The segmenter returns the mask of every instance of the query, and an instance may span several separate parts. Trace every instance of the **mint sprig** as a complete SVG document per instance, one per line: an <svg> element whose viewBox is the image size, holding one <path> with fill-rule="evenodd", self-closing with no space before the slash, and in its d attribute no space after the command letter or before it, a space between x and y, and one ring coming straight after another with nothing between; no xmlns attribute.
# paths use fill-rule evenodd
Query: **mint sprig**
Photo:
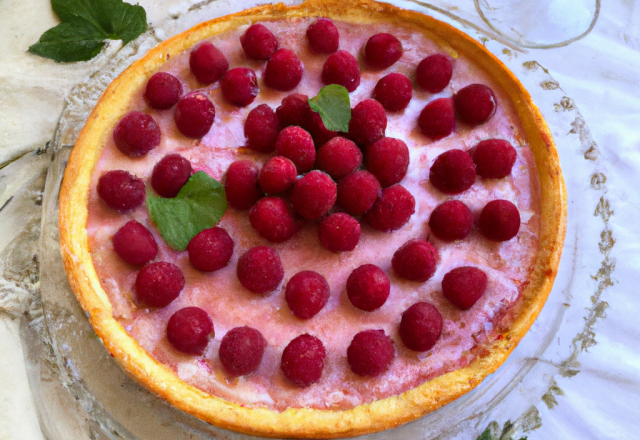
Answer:
<svg viewBox="0 0 640 440"><path fill-rule="evenodd" d="M34 54L61 62L87 61L99 53L108 39L115 40L123 40L123 45L136 38L147 29L146 12L141 6L128 4L120 0L51 0L52 8L62 23L48 30L42 35L37 43L29 47L29 52Z"/></svg>
<svg viewBox="0 0 640 440"><path fill-rule="evenodd" d="M351 115L351 111L349 94L346 88L336 84L324 86L319 92L318 95L308 100L312 110L319 113L325 126L328 130L342 132L348 132Z"/></svg>

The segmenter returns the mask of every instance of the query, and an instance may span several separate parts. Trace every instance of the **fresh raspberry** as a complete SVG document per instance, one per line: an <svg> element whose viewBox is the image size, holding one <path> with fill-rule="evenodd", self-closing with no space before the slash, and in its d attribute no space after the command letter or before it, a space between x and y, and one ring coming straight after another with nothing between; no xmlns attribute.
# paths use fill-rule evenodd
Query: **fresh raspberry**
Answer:
<svg viewBox="0 0 640 440"><path fill-rule="evenodd" d="M261 236L274 243L284 242L292 237L296 231L296 224L293 212L288 203L279 197L269 196L258 200L251 210L249 217L251 225Z"/></svg>
<svg viewBox="0 0 640 440"><path fill-rule="evenodd" d="M380 33L370 37L365 46L365 59L370 67L380 70L385 69L389 67L399 60L403 53L403 49L399 40L391 34L385 33Z"/></svg>
<svg viewBox="0 0 640 440"><path fill-rule="evenodd" d="M360 332L354 336L347 350L347 359L352 371L361 376L369 376L374 377L379 375L386 370L393 360L395 356L395 351L392 340L386 335L382 329L377 330L372 329Z"/></svg>
<svg viewBox="0 0 640 440"><path fill-rule="evenodd" d="M471 84L458 91L454 97L455 109L457 113L464 122L473 125L478 125L488 120L496 112L497 102L495 96L490 88L481 84Z"/></svg>
<svg viewBox="0 0 640 440"><path fill-rule="evenodd" d="M375 87L373 95L376 100L382 104L386 111L393 112L398 112L405 109L408 105L412 96L412 84L408 77L400 73L390 73L379 80Z"/></svg>
<svg viewBox="0 0 640 440"><path fill-rule="evenodd" d="M383 190L380 196L371 209L366 214L365 218L372 228L381 231L391 231L399 229L407 223L415 211L415 200L411 193L398 183Z"/></svg>
<svg viewBox="0 0 640 440"><path fill-rule="evenodd" d="M429 221L429 226L434 235L440 239L446 241L464 240L471 233L473 225L474 219L472 212L463 202L456 200L451 200L443 203L436 207L431 214Z"/></svg>
<svg viewBox="0 0 640 440"><path fill-rule="evenodd" d="M297 93L289 95L282 100L281 105L276 110L276 114L278 117L282 128L289 126L299 126L305 128L309 125L313 112L310 107L308 101L308 97L309 96Z"/></svg>
<svg viewBox="0 0 640 440"><path fill-rule="evenodd" d="M119 229L113 237L113 242L114 250L122 260L132 265L143 265L156 257L158 248L153 236L147 228L135 220L131 220Z"/></svg>
<svg viewBox="0 0 640 440"><path fill-rule="evenodd" d="M405 346L409 349L414 351L423 352L430 350L435 344L442 333L443 323L442 317L437 308L430 304L425 302L418 302L409 307L402 315L399 331L400 336Z"/></svg>
<svg viewBox="0 0 640 440"><path fill-rule="evenodd" d="M363 158L362 153L355 143L342 137L335 137L323 145L317 152L317 166L328 174L334 179L339 179L355 171L362 163Z"/></svg>
<svg viewBox="0 0 640 440"><path fill-rule="evenodd" d="M277 40L271 31L259 22L249 27L240 39L241 45L248 57L252 59L261 60L268 60L276 51L278 44Z"/></svg>
<svg viewBox="0 0 640 440"><path fill-rule="evenodd" d="M453 149L443 153L438 156L431 167L430 171L429 178L434 187L446 194L458 194L463 192L471 187L475 181L476 176L475 165L471 157L467 152L457 149Z"/></svg>
<svg viewBox="0 0 640 440"><path fill-rule="evenodd" d="M337 187L337 203L348 213L354 216L361 215L370 210L380 195L381 189L381 185L373 174L365 170L361 170L353 173L340 180Z"/></svg>
<svg viewBox="0 0 640 440"><path fill-rule="evenodd" d="M421 132L435 140L448 136L453 132L455 125L454 104L452 98L438 98L428 103L419 115L418 122Z"/></svg>
<svg viewBox="0 0 640 440"><path fill-rule="evenodd" d="M408 241L399 248L394 254L392 261L392 266L394 270L400 277L413 281L425 282L434 275L438 258L438 254L436 248L430 243L425 240L419 239L414 239Z"/></svg>
<svg viewBox="0 0 640 440"><path fill-rule="evenodd" d="M439 93L448 85L452 77L453 68L451 62L445 55L439 54L435 54L425 58L418 64L416 74L416 82L427 91L431 93Z"/></svg>
<svg viewBox="0 0 640 440"><path fill-rule="evenodd" d="M171 198L175 197L190 177L193 171L190 161L178 154L171 154L162 158L153 168L151 179L151 184L155 192L162 197Z"/></svg>
<svg viewBox="0 0 640 440"><path fill-rule="evenodd" d="M193 138L200 138L208 133L215 119L215 108L212 102L201 92L193 92L183 97L178 103L174 115L174 119L178 129L183 135Z"/></svg>
<svg viewBox="0 0 640 440"><path fill-rule="evenodd" d="M295 165L298 173L301 174L311 170L316 160L316 151L312 137L307 131L297 126L291 126L283 129L277 136L275 146L276 151L278 155L283 156L291 160Z"/></svg>
<svg viewBox="0 0 640 440"><path fill-rule="evenodd" d="M308 124L308 130L314 140L314 144L320 147L322 146L330 140L338 136L337 132L329 130L325 127L324 123L321 117L318 113L312 112L311 114L310 121Z"/></svg>
<svg viewBox="0 0 640 440"><path fill-rule="evenodd" d="M279 49L273 55L267 63L264 73L264 80L266 85L271 88L280 91L289 91L295 88L300 82L302 78L304 67L297 55L293 51L286 49Z"/></svg>
<svg viewBox="0 0 640 440"><path fill-rule="evenodd" d="M330 288L328 283L322 275L313 271L303 271L296 274L288 281L285 292L285 298L288 305L294 315L301 319L309 319L316 315L328 302L330 295Z"/></svg>
<svg viewBox="0 0 640 440"><path fill-rule="evenodd" d="M283 351L281 362L281 369L286 377L297 386L302 387L307 387L320 380L324 366L324 360L326 356L326 351L322 342L316 337L307 334L303 334L292 340Z"/></svg>
<svg viewBox="0 0 640 440"><path fill-rule="evenodd" d="M222 79L220 85L221 90L224 97L227 101L240 107L244 107L252 103L259 92L259 86L255 72L251 69L243 67L238 67L228 71Z"/></svg>
<svg viewBox="0 0 640 440"><path fill-rule="evenodd" d="M137 276L135 286L138 302L153 307L161 308L169 305L172 301L178 297L185 285L185 280L181 271L176 265L166 262L154 262L143 267L139 272Z"/></svg>
<svg viewBox="0 0 640 440"><path fill-rule="evenodd" d="M383 107L378 101L371 99L367 99L358 103L352 111L352 116L349 125L349 137L362 148L384 137L387 124L387 118L386 113Z"/></svg>
<svg viewBox="0 0 640 440"><path fill-rule="evenodd" d="M326 54L330 54L336 52L339 46L339 33L337 28L329 18L318 18L315 22L310 25L306 32L309 43L312 49L316 52Z"/></svg>
<svg viewBox="0 0 640 440"><path fill-rule="evenodd" d="M367 148L366 163L366 168L375 175L383 188L400 182L406 175L410 161L408 146L402 140L393 138L385 137L372 144Z"/></svg>
<svg viewBox="0 0 640 440"><path fill-rule="evenodd" d="M191 71L199 82L206 85L211 84L221 79L228 70L229 64L225 56L212 44L208 42L204 42L191 52L189 62Z"/></svg>
<svg viewBox="0 0 640 440"><path fill-rule="evenodd" d="M350 92L356 90L360 83L360 71L357 59L351 54L343 49L330 55L323 66L322 75L322 80L325 85L334 84L342 85Z"/></svg>
<svg viewBox="0 0 640 440"><path fill-rule="evenodd" d="M361 231L360 223L355 219L347 214L343 213L335 213L324 218L319 227L319 239L322 245L328 250L334 253L353 250L359 242Z"/></svg>
<svg viewBox="0 0 640 440"><path fill-rule="evenodd" d="M258 187L258 167L252 160L241 160L233 162L230 166L226 174L225 188L228 204L236 210L246 210L252 207L263 195Z"/></svg>
<svg viewBox="0 0 640 440"><path fill-rule="evenodd" d="M506 200L493 200L486 204L481 213L479 220L479 227L484 236L492 241L500 242L509 240L516 236L519 230L521 220L519 212L516 206L512 203Z"/></svg>
<svg viewBox="0 0 640 440"><path fill-rule="evenodd" d="M284 270L277 252L272 248L265 246L258 246L249 250L239 258L237 265L237 275L240 282L245 288L254 293L261 294L265 294L276 289L281 282L284 276Z"/></svg>
<svg viewBox="0 0 640 440"><path fill-rule="evenodd" d="M346 285L347 295L351 303L357 308L364 311L372 311L381 307L386 301L390 293L390 282L386 274L378 266L371 264L366 264L360 266L353 271L348 278Z"/></svg>
<svg viewBox="0 0 640 440"><path fill-rule="evenodd" d="M226 372L232 376L236 377L250 374L257 370L261 362L267 342L261 333L257 330L247 326L236 327L227 332L222 339L219 350L219 358Z"/></svg>
<svg viewBox="0 0 640 440"><path fill-rule="evenodd" d="M266 162L260 171L258 179L260 187L266 194L277 194L283 192L292 187L296 180L297 176L297 172L295 164L288 158L281 156L275 156Z"/></svg>
<svg viewBox="0 0 640 440"><path fill-rule="evenodd" d="M206 272L210 272L218 270L226 266L233 255L234 243L226 230L220 227L213 227L202 231L192 238L187 247L190 262L193 267L200 271Z"/></svg>
<svg viewBox="0 0 640 440"><path fill-rule="evenodd" d="M244 127L244 133L247 139L247 147L255 151L265 153L269 153L275 151L275 144L278 133L280 130L280 122L273 109L266 104L261 104L251 110L248 115Z"/></svg>
<svg viewBox="0 0 640 440"><path fill-rule="evenodd" d="M312 171L300 179L295 182L291 196L291 202L294 210L303 217L310 220L322 217L332 208L336 201L337 195L337 188L335 182L326 174L320 171Z"/></svg>
<svg viewBox="0 0 640 440"><path fill-rule="evenodd" d="M113 138L117 148L123 153L130 157L139 157L145 155L159 145L161 138L161 134L160 129L155 120L149 115L141 112L133 111L124 116L118 123L113 132Z"/></svg>
<svg viewBox="0 0 640 440"><path fill-rule="evenodd" d="M145 185L142 180L124 170L112 170L102 175L99 179L97 187L98 196L111 208L123 213L134 209L141 205L145 200L146 196Z"/></svg>
<svg viewBox="0 0 640 440"><path fill-rule="evenodd" d="M168 321L167 328L167 338L173 347L179 351L190 354L201 355L204 351L209 342L209 336L214 330L214 326L211 317L203 309L196 307L186 307L175 312Z"/></svg>
<svg viewBox="0 0 640 440"><path fill-rule="evenodd" d="M157 109L168 109L178 102L183 92L183 87L180 81L174 76L166 72L158 72L151 77L147 83L144 96L151 107Z"/></svg>
<svg viewBox="0 0 640 440"><path fill-rule="evenodd" d="M487 275L481 270L475 267L466 266L454 269L449 272L443 277L442 284L443 295L453 304L460 309L467 310L471 308L485 292L487 287Z"/></svg>
<svg viewBox="0 0 640 440"><path fill-rule="evenodd" d="M472 157L476 167L476 173L484 178L495 179L500 179L509 175L515 162L517 153L515 149L508 141L500 139L488 139L480 142L475 146Z"/></svg>

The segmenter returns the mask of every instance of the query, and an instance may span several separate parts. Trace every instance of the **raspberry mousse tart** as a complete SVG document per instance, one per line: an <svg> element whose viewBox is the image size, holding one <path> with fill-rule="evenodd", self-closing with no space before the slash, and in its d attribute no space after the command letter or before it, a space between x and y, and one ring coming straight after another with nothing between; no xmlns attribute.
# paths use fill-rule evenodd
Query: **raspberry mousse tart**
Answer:
<svg viewBox="0 0 640 440"><path fill-rule="evenodd" d="M549 130L526 90L508 70L479 43L454 28L422 14L371 1L310 0L298 6L268 5L208 21L157 46L119 76L106 90L84 126L68 164L60 198L60 225L63 259L73 289L105 347L130 375L174 406L218 426L259 436L332 438L358 435L392 428L434 410L468 392L501 365L532 324L550 292L559 262L565 232L566 198L558 157Z"/></svg>

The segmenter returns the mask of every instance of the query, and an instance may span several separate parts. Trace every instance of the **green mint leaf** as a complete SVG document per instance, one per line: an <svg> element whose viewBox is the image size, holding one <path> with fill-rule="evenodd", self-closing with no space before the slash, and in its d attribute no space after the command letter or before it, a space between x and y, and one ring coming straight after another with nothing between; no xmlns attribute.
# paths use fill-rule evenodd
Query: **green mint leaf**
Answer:
<svg viewBox="0 0 640 440"><path fill-rule="evenodd" d="M346 88L336 84L324 86L319 92L318 95L308 100L312 110L319 113L326 128L331 131L348 132L351 115L351 111L349 94Z"/></svg>
<svg viewBox="0 0 640 440"><path fill-rule="evenodd" d="M184 251L192 238L203 230L215 226L222 217L227 207L226 195L223 185L209 176L202 170L191 176L175 198L164 198L148 193L146 201L150 219L154 222L166 243L172 248L178 251Z"/></svg>
<svg viewBox="0 0 640 440"><path fill-rule="evenodd" d="M494 439L489 428L488 428L476 439L479 440L494 440Z"/></svg>
<svg viewBox="0 0 640 440"><path fill-rule="evenodd" d="M64 22L46 31L34 45L30 46L28 50L33 54L52 59L58 62L84 61L89 60L98 54L104 45L105 38L97 32L93 26L80 22Z"/></svg>

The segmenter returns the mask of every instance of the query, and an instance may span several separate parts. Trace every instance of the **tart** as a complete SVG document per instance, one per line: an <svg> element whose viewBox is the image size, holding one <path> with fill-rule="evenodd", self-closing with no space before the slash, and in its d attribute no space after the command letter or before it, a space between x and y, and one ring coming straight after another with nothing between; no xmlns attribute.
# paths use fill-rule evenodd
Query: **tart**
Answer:
<svg viewBox="0 0 640 440"><path fill-rule="evenodd" d="M62 256L71 285L105 347L128 374L177 407L212 424L240 432L269 437L345 437L388 429L422 416L467 393L498 368L531 326L550 292L559 262L565 233L566 196L557 153L545 121L518 79L480 44L458 30L422 14L371 1L310 0L298 6L269 5L208 21L155 47L109 85L82 130L67 167L59 200ZM204 228L223 241L215 256L198 260L196 237L181 251L168 244L157 219L151 220L143 199L163 195L168 199L197 174L226 183L229 206L218 223ZM349 92L352 114L348 133L336 133L308 127L289 126L279 116L271 141L251 134L249 119L271 113L293 93L315 96L325 84L339 83ZM339 187L356 173L375 177L373 204L362 208ZM418 67L422 59L437 53L454 67L445 85L430 84ZM190 165L177 188L163 184L160 162L177 153ZM227 342L240 334L261 354L235 365ZM253 183L245 189L232 174L232 167L278 171ZM339 52L325 34L306 36L318 17L330 18L339 36ZM150 78L161 71L179 81L159 94L147 93ZM197 315L202 324L199 335L182 344L180 321ZM296 303L296 293L314 284L322 294L311 302ZM207 43L209 70L200 73L195 53ZM427 338L417 316L428 316L441 327ZM301 347L316 353L316 364L295 365ZM508 143L513 158L481 159ZM342 57L340 68L324 74L330 59ZM331 143L333 150L345 153L336 160L320 148ZM276 68L298 60L286 76ZM116 191L121 184L130 190L124 201ZM348 237L340 230L345 224L358 230ZM309 141L317 150L300 155ZM293 179L281 171L294 165ZM448 111L449 119L433 117Z"/></svg>

